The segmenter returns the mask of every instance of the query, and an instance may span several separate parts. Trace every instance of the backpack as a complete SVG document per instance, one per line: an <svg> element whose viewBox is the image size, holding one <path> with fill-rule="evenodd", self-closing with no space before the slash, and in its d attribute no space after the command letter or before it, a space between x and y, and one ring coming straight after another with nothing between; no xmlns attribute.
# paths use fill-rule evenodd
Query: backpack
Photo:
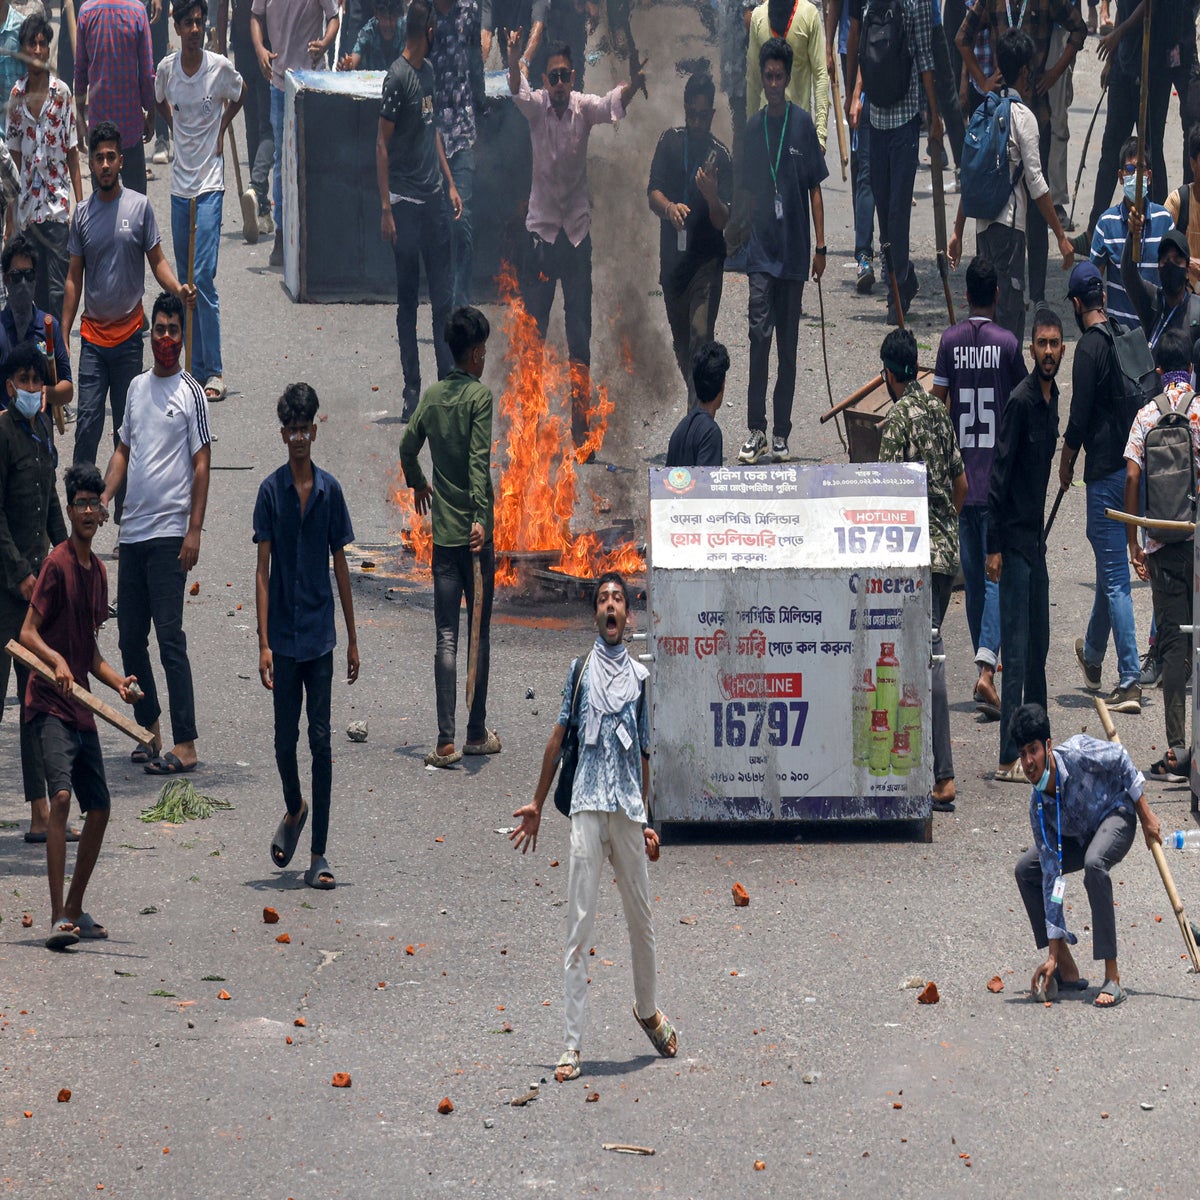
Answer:
<svg viewBox="0 0 1200 1200"><path fill-rule="evenodd" d="M1145 334L1139 325L1127 330L1117 322L1108 320L1090 327L1099 330L1112 344L1122 390L1123 401L1119 417L1126 430L1131 426L1138 411L1146 404L1153 401L1160 392L1161 384Z"/></svg>
<svg viewBox="0 0 1200 1200"><path fill-rule="evenodd" d="M965 216L988 221L994 220L1003 211L1020 180L1024 170L1023 161L1010 175L1009 144L1012 105L1022 103L1017 97L988 93L972 115L965 136L960 167L960 183L962 207Z"/></svg>
<svg viewBox="0 0 1200 1200"><path fill-rule="evenodd" d="M908 94L913 72L913 59L904 25L904 0L866 0L861 21L859 52L864 89L869 97L871 105L886 108L896 105Z"/></svg>
<svg viewBox="0 0 1200 1200"><path fill-rule="evenodd" d="M1173 410L1165 393L1159 393L1154 399L1160 414L1156 425L1146 434L1144 448L1145 516L1149 519L1189 522L1195 519L1196 483L1195 460L1190 424L1187 412L1195 398L1191 396L1183 410ZM1193 534L1183 530L1151 529L1156 540L1166 543L1187 541Z"/></svg>

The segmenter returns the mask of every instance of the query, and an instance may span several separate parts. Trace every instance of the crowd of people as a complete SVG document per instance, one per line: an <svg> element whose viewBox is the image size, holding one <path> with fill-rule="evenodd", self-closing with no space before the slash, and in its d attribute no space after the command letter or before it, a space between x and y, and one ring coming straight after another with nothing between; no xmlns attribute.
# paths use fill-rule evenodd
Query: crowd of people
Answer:
<svg viewBox="0 0 1200 1200"><path fill-rule="evenodd" d="M1034 848L1016 870L1037 943L1050 951L1032 986L1081 987L1062 907L1065 874L1082 868L1094 914L1112 905L1108 869L1129 850L1136 817L1151 841L1160 835L1137 769L1121 749L1075 738L1052 749L1045 703L1049 616L1045 508L1059 437L1063 318L1045 303L1050 231L1070 275L1068 296L1079 331L1057 480L1065 492L1081 449L1096 580L1091 620L1074 648L1087 688L1099 692L1110 637L1118 660L1109 708L1139 714L1142 688L1162 678L1167 747L1150 776L1187 778L1185 699L1200 409L1193 406L1200 355L1200 219L1190 219L1200 162L1195 3L1156 6L1149 39L1151 121L1132 139L1145 2L1080 0L826 0L724 0L720 84L734 110L732 154L712 133L718 82L700 70L684 86L684 124L661 134L650 164L646 199L660 227L660 285L689 410L670 440L668 466L723 465L720 407L731 357L714 336L726 270L748 275L748 427L740 463L788 460L804 287L826 271L825 202L831 76L841 68L850 137L857 293L874 290L876 223L889 298L881 377L893 404L882 426L881 460L926 464L934 619L933 807L951 812L956 799L941 632L955 575L962 566L980 712L998 725L997 781L1030 783ZM285 73L320 66L384 71L375 155L382 239L394 247L404 423L400 462L418 512L432 511L438 737L425 762L436 769L502 749L486 718L494 570L493 395L483 382L490 325L471 301L475 149L486 106L482 69L495 46L533 149L520 293L543 338L561 284L571 382L571 431L582 459L590 451L592 266L589 132L624 119L646 81L636 53L627 80L600 96L582 91L587 33L598 11L580 0L374 0L249 0L173 0L174 52L158 0L84 0L70 52L49 70L54 29L40 13L18 21L0 0L0 83L9 96L0 178L5 211L0 356L6 410L0 414L0 643L17 636L53 673L52 684L17 661L28 841L46 844L54 949L108 933L83 907L109 811L95 719L71 692L91 674L121 695L150 736L131 756L152 776L195 771L197 726L182 610L188 573L199 559L210 468L209 406L226 398L216 271L223 214L225 139L243 109L254 204L243 208L243 237L274 236L271 263L281 263ZM598 581L593 652L572 664L533 800L517 811L516 847L535 850L542 808L556 776L572 824L562 1080L580 1075L588 942L602 865L612 861L634 949L635 1016L661 1055L674 1056L679 1038L656 1002L654 944L645 862L659 847L647 820L649 726L642 668L622 645L629 592L618 574ZM276 756L286 811L270 843L275 867L289 866L309 816L296 760L302 706L312 755L310 888L337 886L327 855L332 781L330 710L335 630L332 572L346 627L346 680L357 680L359 656L345 549L354 536L341 486L312 461L319 401L309 384L291 384L277 402L287 461L261 483L253 517L261 683L273 693ZM909 231L923 127L931 159L955 163L947 192L961 197L945 259L958 266L968 217L975 221L975 252L965 272L969 314L942 334L931 392L918 381L917 342L904 320L920 286ZM1072 241L1065 179L1072 62L1099 24L1109 100L1092 214ZM122 672L101 657L95 631L110 615L106 568L90 547L110 508L120 526L117 619ZM1173 84L1187 138L1181 185L1170 192L1161 143ZM1099 1006L1122 1002L1111 912L1094 923L1094 955L1106 963ZM174 270L145 192L148 172L169 161ZM429 292L437 383L423 390L416 329L422 264ZM468 608L468 720L461 752L455 735L460 605ZM1151 584L1155 619L1144 658L1134 629L1130 568ZM74 405L77 425L62 514L54 425ZM157 636L172 732L168 750L147 639ZM114 447L103 476L97 465L108 407ZM162 289L145 318L145 267ZM79 143L86 142L92 192L83 197ZM86 816L80 833L68 827L72 793ZM65 895L66 842L80 847ZM7 690L9 659L0 655L0 699ZM777 374L767 422L772 342ZM68 345L80 317L75 372ZM147 330L154 366L142 371ZM431 480L417 457L429 446Z"/></svg>

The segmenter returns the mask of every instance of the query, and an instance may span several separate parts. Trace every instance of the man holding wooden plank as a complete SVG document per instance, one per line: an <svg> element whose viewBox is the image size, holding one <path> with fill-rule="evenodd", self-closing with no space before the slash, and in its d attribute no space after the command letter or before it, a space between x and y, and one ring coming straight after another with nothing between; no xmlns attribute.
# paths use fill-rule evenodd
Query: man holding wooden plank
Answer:
<svg viewBox="0 0 1200 1200"><path fill-rule="evenodd" d="M92 540L102 521L102 477L93 464L79 464L67 469L65 480L71 535L48 554L39 574L21 632L21 643L55 671L54 687L36 674L30 677L25 694L26 717L40 743L50 798L47 861L53 928L45 944L52 949L64 949L82 938L108 938L107 929L83 910L84 895L99 854L109 814L110 803L100 745L92 711L71 697L72 683L86 688L89 673L118 692L127 704L134 698L136 678L120 676L101 655L95 633L108 616L107 574L103 562L92 553ZM73 789L86 818L68 893L64 901L66 829Z"/></svg>

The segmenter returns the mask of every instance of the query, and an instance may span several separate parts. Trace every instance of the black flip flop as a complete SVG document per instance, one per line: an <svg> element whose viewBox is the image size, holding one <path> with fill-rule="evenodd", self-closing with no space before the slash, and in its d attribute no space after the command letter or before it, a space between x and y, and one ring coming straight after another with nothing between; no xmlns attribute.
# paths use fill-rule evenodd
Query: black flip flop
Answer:
<svg viewBox="0 0 1200 1200"><path fill-rule="evenodd" d="M24 842L31 844L45 844L47 840L47 836L46 832L36 833L27 830L24 835ZM66 841L70 843L79 841L81 836L79 832L68 828L66 835Z"/></svg>
<svg viewBox="0 0 1200 1200"><path fill-rule="evenodd" d="M1060 973L1057 969L1054 973L1054 978L1059 986L1060 990L1067 991L1085 991L1089 986L1088 980L1082 977L1073 981L1067 981L1062 978Z"/></svg>
<svg viewBox="0 0 1200 1200"><path fill-rule="evenodd" d="M198 763L186 765L172 752L166 752L161 758L146 762L143 768L146 774L157 776L178 775L192 772L196 770Z"/></svg>
<svg viewBox="0 0 1200 1200"><path fill-rule="evenodd" d="M999 706L991 703L985 699L981 698L979 691L977 689L973 694L973 699L977 712L986 716L989 721L997 721L1001 719L1001 710Z"/></svg>
<svg viewBox="0 0 1200 1200"><path fill-rule="evenodd" d="M320 856L304 873L304 882L308 887L318 890L333 890L336 886L336 881L332 871L324 857ZM322 875L327 876L323 881Z"/></svg>
<svg viewBox="0 0 1200 1200"><path fill-rule="evenodd" d="M130 759L131 763L138 765L144 765L150 762L155 761L160 757L161 749L155 749L152 744L139 744L135 750L131 753Z"/></svg>
<svg viewBox="0 0 1200 1200"><path fill-rule="evenodd" d="M306 803L302 808L299 820L293 824L289 824L285 816L279 824L272 839L270 852L274 864L281 869L286 868L292 860L308 815L308 807Z"/></svg>

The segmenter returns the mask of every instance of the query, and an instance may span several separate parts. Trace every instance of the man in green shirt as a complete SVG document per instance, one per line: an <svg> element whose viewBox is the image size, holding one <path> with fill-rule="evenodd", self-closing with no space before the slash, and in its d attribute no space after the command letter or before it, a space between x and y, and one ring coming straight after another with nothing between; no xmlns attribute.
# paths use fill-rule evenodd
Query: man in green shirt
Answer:
<svg viewBox="0 0 1200 1200"><path fill-rule="evenodd" d="M459 616L464 592L469 613L474 609L476 579L482 584L482 616L475 691L468 716L467 738L462 751L469 755L495 754L502 748L497 734L485 726L495 559L493 540L494 496L490 467L494 397L481 382L490 327L486 317L477 308L465 306L455 309L447 321L444 336L455 362L454 370L424 393L400 444L399 455L405 479L413 491L416 511L423 515L432 507L434 606L436 632L435 679L439 731L436 748L424 757L427 765L448 768L463 757L455 747ZM431 448L433 485L426 480L417 457L427 440ZM468 655L471 650L468 624Z"/></svg>

